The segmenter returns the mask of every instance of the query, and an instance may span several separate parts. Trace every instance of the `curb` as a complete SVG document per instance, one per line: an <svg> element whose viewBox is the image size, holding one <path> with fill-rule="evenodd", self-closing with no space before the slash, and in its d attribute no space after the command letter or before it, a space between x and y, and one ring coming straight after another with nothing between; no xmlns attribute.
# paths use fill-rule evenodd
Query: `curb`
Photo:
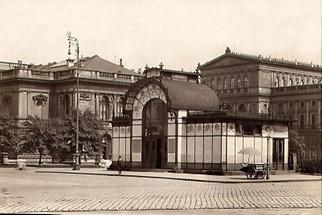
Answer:
<svg viewBox="0 0 322 215"><path fill-rule="evenodd" d="M122 177L143 178L161 179L174 180L185 181L200 182L215 183L234 184L255 183L276 183L295 182L299 182L318 181L322 181L322 178L318 179L304 179L284 180L268 180L262 179L264 180L259 180L231 181L210 180L200 179L183 178L173 177L168 177L152 176L146 175L148 176L142 175L138 175L120 174L122 175L116 174L108 174L100 173L80 172L59 171L51 171L37 170L34 172L39 173L45 173L62 174L81 175L85 175L106 176L115 176Z"/></svg>

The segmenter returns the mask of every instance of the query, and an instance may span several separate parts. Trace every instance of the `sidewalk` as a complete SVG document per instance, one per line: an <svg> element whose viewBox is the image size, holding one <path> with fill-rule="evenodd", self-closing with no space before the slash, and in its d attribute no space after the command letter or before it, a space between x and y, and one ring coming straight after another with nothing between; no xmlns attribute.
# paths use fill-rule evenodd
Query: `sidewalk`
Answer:
<svg viewBox="0 0 322 215"><path fill-rule="evenodd" d="M160 172L150 172L128 171L123 171L122 175L118 175L118 172L113 170L108 170L101 168L81 168L81 170L73 170L70 168L48 168L44 169L43 168L39 169L35 169L35 172L40 173L70 174L93 175L109 176L130 177L151 178L162 179L179 180L200 182L223 183L261 183L284 182L288 182L311 181L322 181L322 176L307 175L299 174L272 175L270 175L270 179L257 179L251 180L247 179L245 175L224 176L212 175L198 174L182 173Z"/></svg>

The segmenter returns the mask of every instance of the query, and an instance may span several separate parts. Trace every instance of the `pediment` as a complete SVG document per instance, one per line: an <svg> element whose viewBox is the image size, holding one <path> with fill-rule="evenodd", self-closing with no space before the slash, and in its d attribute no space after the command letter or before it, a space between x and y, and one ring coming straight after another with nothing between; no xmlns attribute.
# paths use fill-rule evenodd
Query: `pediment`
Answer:
<svg viewBox="0 0 322 215"><path fill-rule="evenodd" d="M217 67L221 67L237 65L252 63L251 62L250 60L243 59L233 56L222 56L220 57L215 59L203 65L202 67L207 68L212 67L210 68Z"/></svg>

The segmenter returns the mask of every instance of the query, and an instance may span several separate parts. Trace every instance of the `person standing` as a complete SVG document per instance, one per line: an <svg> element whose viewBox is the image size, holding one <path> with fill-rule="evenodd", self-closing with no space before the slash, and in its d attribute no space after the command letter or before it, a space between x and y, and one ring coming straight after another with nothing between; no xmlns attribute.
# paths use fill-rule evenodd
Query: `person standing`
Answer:
<svg viewBox="0 0 322 215"><path fill-rule="evenodd" d="M121 157L120 155L117 162L118 170L118 174L121 175L122 173L122 168L123 162Z"/></svg>

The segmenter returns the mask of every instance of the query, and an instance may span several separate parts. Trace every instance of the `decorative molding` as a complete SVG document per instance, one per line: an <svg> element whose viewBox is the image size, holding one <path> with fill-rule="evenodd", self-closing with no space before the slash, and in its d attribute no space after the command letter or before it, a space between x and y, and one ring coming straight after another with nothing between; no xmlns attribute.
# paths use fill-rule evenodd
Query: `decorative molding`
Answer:
<svg viewBox="0 0 322 215"><path fill-rule="evenodd" d="M46 103L48 98L47 97L47 96L40 94L37 95L32 97L32 99L37 106L44 106Z"/></svg>
<svg viewBox="0 0 322 215"><path fill-rule="evenodd" d="M90 100L90 93L86 93L82 92L80 94L80 99L85 100Z"/></svg>

